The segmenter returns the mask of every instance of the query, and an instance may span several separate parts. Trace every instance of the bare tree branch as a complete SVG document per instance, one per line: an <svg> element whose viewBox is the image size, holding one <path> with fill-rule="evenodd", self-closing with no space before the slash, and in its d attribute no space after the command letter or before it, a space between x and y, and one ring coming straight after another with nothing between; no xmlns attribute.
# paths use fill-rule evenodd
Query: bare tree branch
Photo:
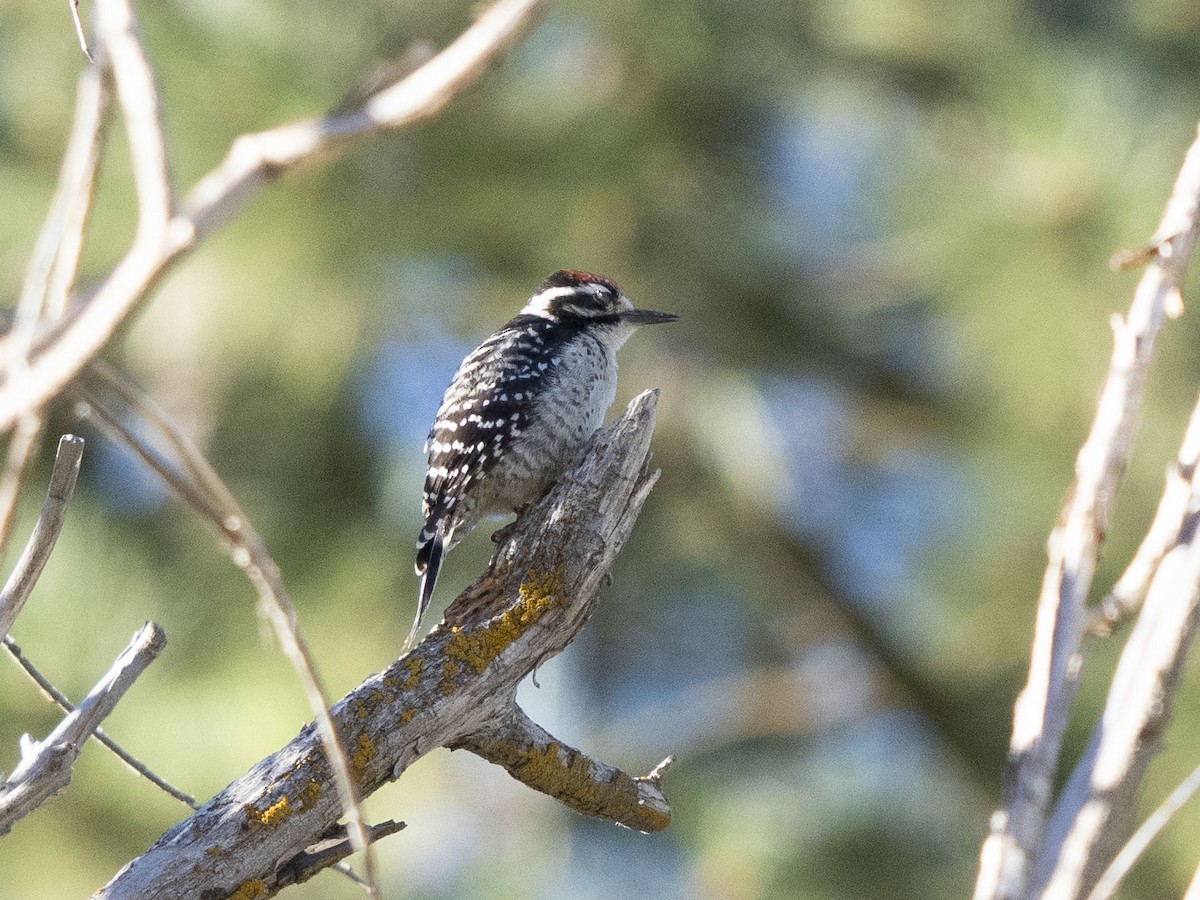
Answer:
<svg viewBox="0 0 1200 900"><path fill-rule="evenodd" d="M636 778L598 761L559 741L535 723L514 703L506 718L471 736L451 749L466 749L503 768L515 779L562 802L581 813L606 819L645 833L660 831L670 823L671 811L661 791L661 780L671 763L669 756L646 777Z"/></svg>
<svg viewBox="0 0 1200 900"><path fill-rule="evenodd" d="M245 573L259 597L260 607L270 622L281 647L298 676L325 743L338 792L343 801L350 840L362 855L368 893L377 893L374 860L367 834L367 827L354 788L349 761L333 727L327 696L278 568L262 540L227 487L196 446L142 390L103 362L95 359L88 369L90 377L123 400L145 429L163 439L182 469L159 455L135 430L126 426L121 417L88 383L77 383L76 388L84 397L96 420L111 436L131 449L201 515L208 519L228 540L232 560Z"/></svg>
<svg viewBox="0 0 1200 900"><path fill-rule="evenodd" d="M6 448L3 474L0 478L0 552L6 549L14 521L18 499L24 486L28 467L41 443L43 420L39 412L28 412L18 417Z"/></svg>
<svg viewBox="0 0 1200 900"><path fill-rule="evenodd" d="M115 755L132 771L149 781L161 790L193 809L198 808L200 804L192 797L167 782L134 757L109 737L103 728L98 727L91 736ZM67 713L73 712L76 708L33 664L23 653L20 647L7 635L3 640L3 646L17 664L45 695L62 710Z"/></svg>
<svg viewBox="0 0 1200 900"><path fill-rule="evenodd" d="M1115 892L1121 881L1157 835L1200 787L1200 767L1196 767L1168 796L1138 829L1111 863L1088 896L1087 900L1108 900Z"/></svg>
<svg viewBox="0 0 1200 900"><path fill-rule="evenodd" d="M11 333L5 337L6 350L16 365L12 377L18 380L28 377L28 369L19 364L29 356L38 329L45 323L59 319L65 307L70 287L75 278L84 230L90 209L100 151L103 145L110 98L107 71L101 64L86 67L79 77L74 119L57 186L45 223L40 231L24 280ZM28 463L36 452L42 428L41 415L34 409L20 415L8 446L6 465L0 483L0 551L7 545L11 522Z"/></svg>
<svg viewBox="0 0 1200 900"><path fill-rule="evenodd" d="M42 512L23 554L0 593L0 636L6 649L29 676L64 712L73 713L76 709L31 663L7 634L33 588L56 543L62 528L79 473L84 445L84 440L71 434L61 438ZM104 734L98 726L91 735L115 754L132 769L165 791L193 808L198 805L194 799L170 785L142 764Z"/></svg>
<svg viewBox="0 0 1200 900"><path fill-rule="evenodd" d="M153 234L143 222L160 220L161 209L170 207L165 167L159 165L157 143L140 158L139 203L145 218L139 222L138 239L108 277L75 314L41 335L30 359L3 359L4 382L0 385L0 430L9 429L22 413L36 409L58 393L93 358L171 266L257 194L264 185L297 164L320 158L328 161L358 141L382 131L404 127L432 115L475 80L491 60L518 35L543 0L499 0L437 56L399 82L373 96L357 109L236 138L225 161L196 184L180 213L172 216ZM148 100L137 108L137 120L148 130L151 116ZM105 32L126 40L115 15ZM129 62L126 85L138 83L137 65ZM28 379L17 378L21 365L28 365ZM114 6L124 0L101 0Z"/></svg>
<svg viewBox="0 0 1200 900"><path fill-rule="evenodd" d="M333 829L340 832L313 845L283 865L278 871L275 890L294 884L302 883L327 868L336 867L339 862L357 850L344 829ZM406 823L389 820L368 827L367 838L370 846L383 838L402 831ZM338 868L362 886L367 887L366 882L358 878L350 869Z"/></svg>
<svg viewBox="0 0 1200 900"><path fill-rule="evenodd" d="M85 67L78 79L74 117L55 192L26 273L17 310L15 335L27 334L31 342L34 328L43 318L57 318L65 309L70 286L74 282L85 229L91 207L100 156L107 137L107 126L111 111L111 71L105 58L98 64Z"/></svg>
<svg viewBox="0 0 1200 900"><path fill-rule="evenodd" d="M37 581L58 539L75 486L81 463L84 441L73 435L65 435L61 438L42 511L23 553L0 593L0 637L6 636Z"/></svg>
<svg viewBox="0 0 1200 900"><path fill-rule="evenodd" d="M318 848L312 848L311 859L304 854L283 868L292 870L296 883L306 880L319 868L330 867L364 887L369 887L369 882L359 876L342 860L354 850L348 837L329 840ZM119 758L131 771L147 780L161 790L194 810L201 805L190 795L172 785L115 742L103 729L98 727L91 736ZM2 642L5 649L27 675L49 699L65 712L71 713L76 709L68 700L32 663L10 637L5 637ZM372 843L401 829L403 824L388 821L369 827L368 840Z"/></svg>
<svg viewBox="0 0 1200 900"><path fill-rule="evenodd" d="M136 29L131 0L94 0L97 33L115 80L117 97L121 107L130 150L138 204L137 229L134 242L154 245L159 242L173 212L174 202L154 74Z"/></svg>
<svg viewBox="0 0 1200 900"><path fill-rule="evenodd" d="M86 741L166 644L165 633L152 621L143 627L105 675L72 713L68 714L41 743L25 735L21 742L21 761L0 787L0 837L8 833L16 822L57 794L69 783L74 762Z"/></svg>
<svg viewBox="0 0 1200 900"><path fill-rule="evenodd" d="M93 60L89 49L83 25L79 13L79 0L68 0L77 37L82 51L89 61Z"/></svg>
<svg viewBox="0 0 1200 900"><path fill-rule="evenodd" d="M587 622L611 565L629 535L657 473L645 473L657 394L648 392L635 399L622 418L597 434L585 455L547 495L528 509L498 546L489 571L451 604L444 619L417 648L353 690L332 708L337 732L349 750L356 783L363 797L399 776L416 760L438 747L485 745L522 716L514 706L517 686L535 667L562 650ZM341 813L320 737L310 724L287 746L254 766L188 819L169 829L149 851L129 864L96 896L100 898L160 898L197 895L201 890L230 894L249 885L263 898L277 890L280 865L321 841ZM570 769L570 778L528 778L582 813L607 816L616 811L642 825L662 828L671 815L659 785L662 768L639 780L587 760ZM558 743L543 732L518 728L513 746ZM545 762L552 773L574 757L561 744ZM655 809L638 820L628 806L633 791Z"/></svg>
<svg viewBox="0 0 1200 900"><path fill-rule="evenodd" d="M1003 806L993 816L990 834L982 847L975 899L1023 897L1025 893L1030 866L1041 837L1064 732L1077 683L1086 603L1117 485L1126 465L1142 399L1144 383L1158 333L1166 316L1182 309L1179 285L1196 237L1197 210L1200 205L1200 137L1188 151L1153 243L1155 255L1138 285L1127 318L1113 317L1114 350L1092 427L1076 461L1076 478L1049 541L1049 560L1039 597L1028 682L1016 702Z"/></svg>
<svg viewBox="0 0 1200 900"><path fill-rule="evenodd" d="M403 79L370 95L359 107L237 138L222 164L199 181L185 203L185 214L201 234L209 233L268 182L294 166L318 158L328 162L364 138L381 131L399 129L435 115L456 95L473 83L500 50L519 36L541 0L498 0L449 46Z"/></svg>
<svg viewBox="0 0 1200 900"><path fill-rule="evenodd" d="M1178 539L1180 528L1188 511L1188 505L1196 489L1196 482L1200 467L1200 400L1192 412L1176 462L1168 469L1164 489L1152 524L1128 567L1100 605L1089 611L1088 630L1095 634L1107 634L1124 618L1139 609L1160 562Z"/></svg>
<svg viewBox="0 0 1200 900"><path fill-rule="evenodd" d="M1064 789L1048 825L1032 874L1032 891L1054 897L1085 896L1120 849L1129 832L1143 775L1153 755L1161 749L1161 736L1166 727L1175 688L1197 625L1200 594L1200 542L1197 538L1197 526L1200 521L1200 490L1191 495L1191 512L1179 531L1174 548L1164 557L1148 590L1144 608L1123 650L1111 684L1106 706L1088 747Z"/></svg>

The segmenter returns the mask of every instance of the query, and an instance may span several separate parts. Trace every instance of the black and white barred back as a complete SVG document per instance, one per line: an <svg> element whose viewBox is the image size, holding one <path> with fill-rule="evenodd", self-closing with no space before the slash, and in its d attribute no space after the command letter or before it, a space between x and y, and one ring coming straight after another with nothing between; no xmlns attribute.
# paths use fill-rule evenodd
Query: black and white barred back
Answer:
<svg viewBox="0 0 1200 900"><path fill-rule="evenodd" d="M589 273L563 270L547 278L519 314L464 359L448 387L424 448L429 460L424 489L424 526L417 541L416 570L421 577L417 614L409 640L411 644L433 592L444 554L450 551L486 516L516 511L537 499L564 471L601 423L616 394L616 352L639 325L674 321L675 315L635 309L610 279Z"/></svg>

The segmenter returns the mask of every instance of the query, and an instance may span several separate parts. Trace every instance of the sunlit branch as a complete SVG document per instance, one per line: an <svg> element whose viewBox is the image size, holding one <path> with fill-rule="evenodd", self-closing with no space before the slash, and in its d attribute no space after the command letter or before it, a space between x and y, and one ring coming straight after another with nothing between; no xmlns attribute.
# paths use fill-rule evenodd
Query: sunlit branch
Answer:
<svg viewBox="0 0 1200 900"><path fill-rule="evenodd" d="M349 838L364 857L365 880L374 894L376 881L373 856L367 836L367 829L350 773L350 766L332 723L326 692L298 623L295 608L282 583L279 569L238 503L200 451L152 400L116 371L98 361L90 367L90 375L124 400L142 425L165 441L183 470L158 453L136 430L129 427L98 392L80 383L77 388L98 424L115 440L132 450L195 510L211 522L226 537L234 563L242 569L260 597L260 607L270 620L280 645L300 679L326 747L336 786L344 802Z"/></svg>
<svg viewBox="0 0 1200 900"><path fill-rule="evenodd" d="M79 13L79 0L68 0L70 8L72 19L81 50L90 61L93 59L89 49L85 32Z"/></svg>
<svg viewBox="0 0 1200 900"><path fill-rule="evenodd" d="M1181 449L1175 462L1168 470L1162 495L1152 523L1128 567L1101 604L1089 611L1088 630L1093 633L1107 634L1124 618L1138 610L1161 561L1177 539L1200 473L1200 401L1191 414Z"/></svg>
<svg viewBox="0 0 1200 900"><path fill-rule="evenodd" d="M470 736L452 749L466 749L503 768L514 778L532 788L553 797L579 812L606 819L645 833L661 831L670 823L671 812L661 788L662 779L672 763L672 757L665 758L647 777L632 777L591 757L555 738L539 726L514 704L505 718Z"/></svg>
<svg viewBox="0 0 1200 900"><path fill-rule="evenodd" d="M666 826L671 812L660 787L665 764L643 777L631 776L566 747L524 717L514 704L517 687L536 667L565 648L581 630L597 604L599 591L627 538L658 473L646 473L656 396L651 391L633 400L623 417L597 434L587 455L543 498L526 510L499 544L489 570L450 605L443 620L418 647L358 686L332 708L337 733L351 750L354 779L363 797L402 775L417 759L442 746L480 751L538 790L543 790L579 812L651 830ZM148 852L125 868L96 897L105 900L149 896L190 896L201 888L228 893L252 881L260 897L277 891L280 866L319 842L341 814L319 734L309 725L288 745L255 765L188 819L172 827Z"/></svg>
<svg viewBox="0 0 1200 900"><path fill-rule="evenodd" d="M1156 251L1137 288L1127 316L1113 316L1114 348L1092 428L1076 460L1076 479L1049 540L1049 558L1038 603L1028 679L1015 707L1004 803L992 818L991 832L982 849L975 899L1022 897L1041 836L1061 746L1077 682L1086 604L1094 573L1098 549L1108 525L1112 500L1128 460L1155 340L1166 316L1182 309L1179 285L1195 239L1200 201L1200 141L1190 147L1152 245Z"/></svg>
<svg viewBox="0 0 1200 900"><path fill-rule="evenodd" d="M73 123L54 196L27 268L11 332L4 339L4 351L14 363L11 378L29 378L28 369L20 364L29 356L38 328L61 317L78 267L84 231L91 206L99 155L103 145L110 98L107 71L102 65L90 65L80 74ZM0 551L6 546L25 471L40 442L42 422L39 410L29 409L18 418L8 445L4 472L0 480Z"/></svg>
<svg viewBox="0 0 1200 900"><path fill-rule="evenodd" d="M171 796L193 809L199 808L199 804L194 798L170 784L151 770L109 737L102 728L97 728L91 736L115 755L131 770ZM17 664L48 698L64 712L69 713L74 711L75 707L32 663L23 653L20 647L9 637L4 637L3 646Z"/></svg>
<svg viewBox="0 0 1200 900"><path fill-rule="evenodd" d="M165 634L152 621L142 628L104 676L75 710L68 714L43 741L35 741L26 734L21 741L21 761L0 786L0 836L7 834L15 823L61 791L70 781L73 765L83 746L144 670L157 656L166 643Z"/></svg>
<svg viewBox="0 0 1200 900"><path fill-rule="evenodd" d="M542 0L499 0L445 49L410 75L371 96L360 108L236 138L225 160L194 187L180 211L168 219L158 235L140 235L126 255L76 313L40 336L29 359L3 358L4 383L0 384L0 429L10 429L18 416L55 396L99 351L172 265L246 204L266 184L294 166L317 159L326 163L370 135L407 126L435 114L482 73L485 67L518 36ZM162 208L168 194L155 151L144 156L145 171L139 179L139 200L148 216ZM13 376L27 363L29 378L20 382Z"/></svg>
<svg viewBox="0 0 1200 900"><path fill-rule="evenodd" d="M174 201L154 73L136 30L131 0L94 0L97 31L106 60L112 71L130 150L138 207L135 243L158 244L173 212Z"/></svg>
<svg viewBox="0 0 1200 900"><path fill-rule="evenodd" d="M1087 900L1107 900L1112 897L1121 881L1163 828L1200 787L1200 765L1182 781L1141 825L1113 860L1088 896Z"/></svg>
<svg viewBox="0 0 1200 900"><path fill-rule="evenodd" d="M78 476L84 444L83 440L73 435L64 435L61 439L42 511L22 554L0 593L0 637L6 636L36 583L56 543L62 528Z"/></svg>

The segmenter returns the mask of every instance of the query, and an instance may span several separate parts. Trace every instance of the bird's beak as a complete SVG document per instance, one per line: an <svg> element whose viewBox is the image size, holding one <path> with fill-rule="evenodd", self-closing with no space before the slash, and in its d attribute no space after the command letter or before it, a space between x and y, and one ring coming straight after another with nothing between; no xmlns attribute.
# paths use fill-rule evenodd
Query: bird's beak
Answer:
<svg viewBox="0 0 1200 900"><path fill-rule="evenodd" d="M672 322L678 319L677 315L669 313L638 309L631 309L620 312L620 321L635 325L658 324Z"/></svg>

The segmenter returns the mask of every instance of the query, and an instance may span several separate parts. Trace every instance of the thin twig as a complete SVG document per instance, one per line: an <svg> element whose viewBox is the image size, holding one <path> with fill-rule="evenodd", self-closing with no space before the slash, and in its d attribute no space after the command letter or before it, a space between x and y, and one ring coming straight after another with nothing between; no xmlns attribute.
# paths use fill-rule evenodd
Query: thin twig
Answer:
<svg viewBox="0 0 1200 900"><path fill-rule="evenodd" d="M91 374L107 388L126 401L142 421L164 439L186 471L181 472L121 420L95 391L82 384L76 385L99 425L114 439L130 448L194 509L211 522L229 541L231 559L242 569L259 595L260 608L266 613L282 649L300 679L324 741L334 779L344 803L348 833L358 852L362 852L365 878L372 896L378 892L373 852L368 839L368 832L352 779L348 760L335 731L324 687L307 644L300 631L295 608L282 583L279 569L234 497L197 447L148 396L110 367L98 361L90 367Z"/></svg>
<svg viewBox="0 0 1200 900"><path fill-rule="evenodd" d="M187 476L210 495L209 506L228 511L234 519L240 516L240 506L230 490L185 431L139 386L118 369L98 358L90 364L88 372L103 388L117 397L172 450L178 463L185 467ZM241 528L240 522L226 521L218 526L231 537ZM87 391L90 398L98 396L94 391Z"/></svg>
<svg viewBox="0 0 1200 900"><path fill-rule="evenodd" d="M6 549L15 518L17 502L25 483L28 467L39 447L43 424L42 416L36 412L27 412L18 418L9 440L5 455L5 466L0 481L0 555Z"/></svg>
<svg viewBox="0 0 1200 900"><path fill-rule="evenodd" d="M329 162L366 137L381 131L399 129L433 116L480 75L493 58L519 34L543 0L498 0L453 42L419 68L390 85L371 94L362 106L236 138L223 162L194 186L184 207L189 220L203 234L223 223L232 211L267 183L292 167L316 158Z"/></svg>
<svg viewBox="0 0 1200 900"><path fill-rule="evenodd" d="M64 310L69 289L75 278L83 236L91 206L100 155L106 139L111 109L111 91L107 65L87 66L79 76L72 127L61 166L56 190L26 271L18 306L14 334L23 337L26 345L31 344L35 328L45 318L57 318Z"/></svg>
<svg viewBox="0 0 1200 900"><path fill-rule="evenodd" d="M128 0L98 0L96 18L101 39L97 55L111 59L130 141L139 206L137 237L129 251L75 315L41 332L31 348L4 342L4 380L0 387L0 429L10 428L21 416L35 413L93 358L171 266L285 169L318 156L329 160L363 137L386 129L399 128L433 114L474 79L497 53L517 36L540 0L500 0L436 58L398 83L375 94L360 109L236 140L225 163L195 186L183 215L173 215L169 167L162 137L153 73L136 33ZM270 613L293 664L302 664L309 652L295 629L277 571L256 533L245 534L245 516L221 515L221 508L193 491L193 498L217 510L216 524L232 539L236 561L249 560L245 568ZM316 715L329 740L332 767L345 769L344 761L333 748L334 736L326 713ZM363 824L349 808L351 835L365 848ZM345 795L352 798L348 771L337 780ZM306 688L320 690L314 674Z"/></svg>
<svg viewBox="0 0 1200 900"><path fill-rule="evenodd" d="M131 0L95 0L94 10L98 37L111 67L126 129L138 202L137 229L134 242L156 245L161 242L174 208L174 197L164 139L155 76L137 32Z"/></svg>
<svg viewBox="0 0 1200 900"><path fill-rule="evenodd" d="M108 749L134 772L147 780L166 793L193 809L199 808L200 804L195 798L176 788L155 773L119 745L101 728L97 728L92 737ZM3 645L11 657L46 696L62 710L67 713L74 711L75 707L33 664L23 653L20 647L7 635L3 640Z"/></svg>
<svg viewBox="0 0 1200 900"><path fill-rule="evenodd" d="M1200 548L1194 515L1181 529L1178 545L1163 558L1148 592L1145 603L1119 659L1100 720L1093 730L1092 739L1062 790L1031 871L1030 892L1037 896L1076 897L1087 892L1120 850L1130 830L1139 788L1152 757L1161 749L1175 691L1197 626L1197 601L1200 596ZM1193 503L1200 503L1200 493L1193 495Z"/></svg>
<svg viewBox="0 0 1200 900"><path fill-rule="evenodd" d="M64 523L67 509L73 494L80 467L84 444L82 439L73 435L64 435L61 439L41 513L23 553L0 593L0 636L7 635L38 579L55 545Z"/></svg>
<svg viewBox="0 0 1200 900"><path fill-rule="evenodd" d="M101 728L97 728L92 737L108 749L136 774L144 778L164 792L194 810L199 809L201 805L194 797L175 787L157 774L118 744ZM32 663L22 652L20 647L7 635L1 642L12 658L47 697L65 712L73 711L74 707ZM372 843L402 828L404 823L384 822L372 827L371 839ZM329 868L364 887L369 884L344 862L337 862Z"/></svg>
<svg viewBox="0 0 1200 900"><path fill-rule="evenodd" d="M63 170L52 206L60 217L59 234L47 283L44 306L46 318L57 321L65 312L70 292L76 280L84 235L91 211L101 154L107 140L107 127L111 118L112 96L110 73L103 61L101 65L89 67L81 73L75 117L63 164Z"/></svg>
<svg viewBox="0 0 1200 900"><path fill-rule="evenodd" d="M106 673L74 711L66 715L43 741L35 741L26 735L21 741L21 760L0 787L0 837L8 833L16 822L55 795L69 783L74 762L86 742L149 664L158 656L166 642L165 634L155 623L149 622L140 630Z"/></svg>
<svg viewBox="0 0 1200 900"><path fill-rule="evenodd" d="M42 334L35 344L33 357L29 362L29 378L18 383L14 377L23 361L8 355L3 361L5 379L0 386L0 431L8 429L25 410L36 409L58 393L95 356L171 266L254 197L263 186L290 168L318 157L326 162L372 134L403 127L433 115L472 82L501 51L515 39L544 0L498 0L471 26L432 60L393 86L374 95L364 106L353 112L311 120L236 139L224 161L193 188L181 212L172 217L155 240L138 241L76 314Z"/></svg>
<svg viewBox="0 0 1200 900"><path fill-rule="evenodd" d="M331 867L347 875L362 887L369 888L369 884L339 862L354 851L354 843L344 834L338 836L326 838L307 848L279 869L276 889L304 882L325 869ZM373 845L384 838L397 833L406 827L405 823L392 820L387 820L370 826L368 837L369 844Z"/></svg>
<svg viewBox="0 0 1200 900"><path fill-rule="evenodd" d="M1109 866L1088 896L1088 900L1108 900L1116 890L1121 881L1162 829L1200 787L1200 766L1197 766L1164 800L1131 837Z"/></svg>
<svg viewBox="0 0 1200 900"><path fill-rule="evenodd" d="M1143 601L1158 566L1178 536L1180 525L1188 511L1189 499L1194 490L1194 482L1200 472L1200 400L1192 411L1177 460L1168 470L1162 495L1152 523L1128 567L1101 604L1089 611L1088 632L1095 634L1108 634L1124 618L1137 611Z"/></svg>
<svg viewBox="0 0 1200 900"><path fill-rule="evenodd" d="M7 351L14 362L13 379L29 378L28 367L21 362L29 357L37 331L43 324L60 318L76 275L84 230L91 206L100 151L104 141L110 95L106 72L100 65L90 65L79 76L73 124L53 200L37 240L23 283L12 330L7 337ZM4 473L0 481L0 552L6 547L17 501L29 462L37 451L42 427L41 413L31 410L19 417L8 447Z"/></svg>
<svg viewBox="0 0 1200 900"><path fill-rule="evenodd" d="M69 0L69 5L77 37L82 51L89 61L93 61L87 42L85 31L79 13L79 0Z"/></svg>
<svg viewBox="0 0 1200 900"><path fill-rule="evenodd" d="M1179 284L1196 236L1197 210L1200 205L1200 141L1199 137L1189 149L1153 242L1157 253L1138 285L1126 320L1113 316L1114 349L1092 427L1076 461L1076 478L1049 542L1049 560L1040 591L1028 680L1015 706L1004 802L992 818L991 831L982 848L975 900L1023 897L1031 865L1041 837L1064 732L1077 685L1086 600L1090 590L1099 546L1107 529L1112 501L1128 459L1156 337L1167 314L1181 308Z"/></svg>

